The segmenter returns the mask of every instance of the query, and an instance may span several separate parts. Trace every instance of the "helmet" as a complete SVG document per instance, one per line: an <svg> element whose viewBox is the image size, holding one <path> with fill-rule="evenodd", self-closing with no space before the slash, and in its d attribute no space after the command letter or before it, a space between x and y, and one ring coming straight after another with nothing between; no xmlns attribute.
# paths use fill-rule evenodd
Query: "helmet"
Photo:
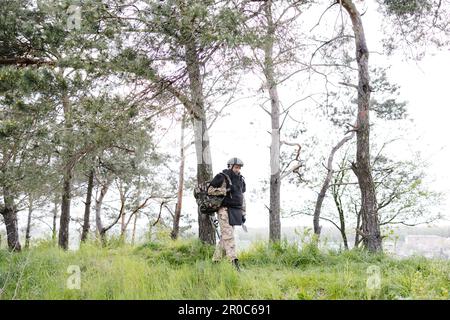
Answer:
<svg viewBox="0 0 450 320"><path fill-rule="evenodd" d="M235 157L228 160L227 165L230 166L237 165L242 166L244 165L243 161L236 157Z"/></svg>

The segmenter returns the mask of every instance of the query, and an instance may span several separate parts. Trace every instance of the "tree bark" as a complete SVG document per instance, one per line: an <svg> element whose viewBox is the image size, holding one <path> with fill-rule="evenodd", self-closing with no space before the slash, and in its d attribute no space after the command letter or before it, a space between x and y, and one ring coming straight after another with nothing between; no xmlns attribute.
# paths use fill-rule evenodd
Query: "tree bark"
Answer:
<svg viewBox="0 0 450 320"><path fill-rule="evenodd" d="M360 242L360 233L359 233L361 230L361 211L358 211L355 204L355 212L357 217L357 221L355 231L355 238L354 247L356 248L359 246Z"/></svg>
<svg viewBox="0 0 450 320"><path fill-rule="evenodd" d="M194 122L194 126L195 142L197 158L197 183L200 184L212 179L212 160L209 145L210 144L206 119L204 96L202 82L202 76L200 70L200 65L195 38L193 34L190 39L186 38L187 42L185 45L185 56L189 80L191 99L195 111L192 118ZM216 242L214 229L207 215L201 214L198 209L198 222L199 238L202 242L214 245Z"/></svg>
<svg viewBox="0 0 450 320"><path fill-rule="evenodd" d="M11 58L0 58L0 65L4 66L5 65L16 65L20 67L24 67L32 65L45 65L54 66L55 62L47 60L37 58L19 57L13 57Z"/></svg>
<svg viewBox="0 0 450 320"><path fill-rule="evenodd" d="M133 226L131 242L132 245L136 244L135 243L136 233L137 221L138 217L138 213L136 213L134 217Z"/></svg>
<svg viewBox="0 0 450 320"><path fill-rule="evenodd" d="M264 73L266 78L271 104L271 137L270 160L271 173L270 180L270 194L269 217L269 237L270 241L281 241L280 200L280 191L281 187L280 170L280 123L279 119L280 115L280 104L275 76L273 57L273 49L275 34L275 26L272 15L272 0L267 0L264 5L265 14L267 21L267 30L264 48Z"/></svg>
<svg viewBox="0 0 450 320"><path fill-rule="evenodd" d="M111 224L106 227L104 227L102 222L101 217L102 204L110 185L113 180L109 178L107 178L106 182L102 185L99 198L96 198L96 204L95 208L96 214L96 223L97 231L101 239L102 245L106 245L107 241L106 236L106 232L116 225L119 221L123 214L125 210L124 206L125 202L122 201L119 215L116 218ZM125 229L128 224L130 220L125 225Z"/></svg>
<svg viewBox="0 0 450 320"><path fill-rule="evenodd" d="M65 250L69 249L68 248L69 242L69 232L70 214L71 196L71 192L72 174L71 170L67 170L64 174L63 181L63 188L62 199L60 220L59 239L58 245Z"/></svg>
<svg viewBox="0 0 450 320"><path fill-rule="evenodd" d="M345 143L353 138L354 132L351 133L351 134L345 137L340 141L332 149L328 158L327 167L327 175L320 191L317 199L313 218L314 232L320 238L321 227L319 222L320 218L321 210L323 202L334 172L332 167L334 155Z"/></svg>
<svg viewBox="0 0 450 320"><path fill-rule="evenodd" d="M181 126L181 136L180 157L179 180L178 190L177 195L177 201L174 215L173 220L173 226L171 234L171 238L175 241L178 237L179 233L179 225L181 214L182 202L184 182L184 168L185 164L184 143L184 133L186 116L183 115Z"/></svg>
<svg viewBox="0 0 450 320"><path fill-rule="evenodd" d="M356 163L352 163L352 169L357 177L361 193L361 212L363 240L365 248L372 252L382 251L382 241L378 216L376 196L370 161L370 124L369 120L370 82L368 64L369 53L366 41L362 22L360 14L351 0L342 0L341 3L350 16L352 23L355 37L356 55L356 59L358 66L358 100L357 131L357 144Z"/></svg>
<svg viewBox="0 0 450 320"><path fill-rule="evenodd" d="M348 241L346 233L346 229L344 211L342 205L341 197L338 192L338 191L334 192L333 193L333 197L339 216L340 226L339 230L344 244L345 249L347 250L349 249L348 245Z"/></svg>
<svg viewBox="0 0 450 320"><path fill-rule="evenodd" d="M53 217L52 234L52 240L54 240L56 239L57 229L57 223L58 205L59 203L58 198L55 198L54 204Z"/></svg>
<svg viewBox="0 0 450 320"><path fill-rule="evenodd" d="M33 208L33 200L30 195L28 211L27 225L26 229L25 242L25 248L29 248L31 236L31 224Z"/></svg>
<svg viewBox="0 0 450 320"><path fill-rule="evenodd" d="M131 244L134 245L135 243L136 235L137 221L139 213L139 211L137 211L134 216L133 227L132 233ZM139 208L141 199L141 178L139 175L138 182L137 190L136 203L136 209Z"/></svg>
<svg viewBox="0 0 450 320"><path fill-rule="evenodd" d="M70 157L71 150L70 141L70 134L72 130L71 108L67 92L63 92L63 104L65 123L65 148L63 157L65 157L65 166L63 174L63 187L61 207L60 223L59 236L58 244L62 249L67 250L69 245L69 230L70 216L71 196L72 174L72 165L68 164Z"/></svg>
<svg viewBox="0 0 450 320"><path fill-rule="evenodd" d="M1 214L3 215L4 221L6 227L8 247L10 251L21 251L21 246L19 238L18 226L17 215L17 210L16 206L14 202L14 198L11 193L8 187L4 186L3 188L4 202L4 207L1 208Z"/></svg>
<svg viewBox="0 0 450 320"><path fill-rule="evenodd" d="M120 240L121 242L125 242L126 237L127 225L125 219L125 202L127 201L126 196L126 190L124 190L123 184L121 180L119 184L120 204L120 208L119 213L121 217L120 226Z"/></svg>
<svg viewBox="0 0 450 320"><path fill-rule="evenodd" d="M91 204L92 196L94 181L94 169L91 169L89 173L88 184L86 198L85 204L84 219L81 238L81 242L85 242L87 239L89 233L90 225L90 218Z"/></svg>
<svg viewBox="0 0 450 320"><path fill-rule="evenodd" d="M99 197L96 201L95 205L96 221L96 227L102 243L104 246L106 243L106 231L107 231L103 226L103 224L101 218L101 213L103 200L109 188L111 182L107 181L101 188Z"/></svg>
<svg viewBox="0 0 450 320"><path fill-rule="evenodd" d="M121 205L119 213L121 218L120 231L121 229L120 236L120 241L124 243L126 240L126 233L127 225L125 217L126 215L125 209L126 199L126 188L123 187L123 182L119 182L119 189Z"/></svg>

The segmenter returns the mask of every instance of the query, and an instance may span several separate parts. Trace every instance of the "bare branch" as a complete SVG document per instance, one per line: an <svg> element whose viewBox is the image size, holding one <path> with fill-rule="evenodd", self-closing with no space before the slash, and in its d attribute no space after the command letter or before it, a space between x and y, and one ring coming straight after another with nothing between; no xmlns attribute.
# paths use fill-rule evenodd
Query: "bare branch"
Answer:
<svg viewBox="0 0 450 320"><path fill-rule="evenodd" d="M161 201L160 207L159 214L156 220L152 225L153 226L155 226L159 221L161 216L162 210L162 208L165 204L164 200L162 203Z"/></svg>

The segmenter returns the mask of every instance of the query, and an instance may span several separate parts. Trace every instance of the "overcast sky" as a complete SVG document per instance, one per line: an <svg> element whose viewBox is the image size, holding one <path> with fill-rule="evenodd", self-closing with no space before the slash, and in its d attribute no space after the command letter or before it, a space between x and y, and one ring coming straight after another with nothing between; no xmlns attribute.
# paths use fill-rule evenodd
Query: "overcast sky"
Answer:
<svg viewBox="0 0 450 320"><path fill-rule="evenodd" d="M392 146L399 159L410 156L414 151L420 151L423 158L429 162L430 166L427 170L429 182L433 190L445 192L446 196L445 212L446 219L450 219L450 202L448 197L450 193L448 164L450 163L450 152L448 140L450 129L447 120L450 114L448 76L450 72L450 54L448 49L427 54L424 59L418 62L404 60L401 51L389 58L373 52L370 57L370 65L392 65L388 74L390 80L400 85L400 99L408 101L407 111L411 123L404 129L407 137ZM227 109L228 115L218 120L211 131L213 167L215 173L223 169L228 159L235 156L240 157L245 163L242 173L246 178L248 189L260 193L262 186L261 179L268 179L270 171L269 156L270 136L267 132L270 128L270 118L259 108L257 99L249 99L237 103ZM375 9L376 5L366 0L367 10L363 18L369 50L381 52L380 41L383 35L379 29L381 18ZM252 227L268 227L268 213L264 206L269 203L267 192L266 199L263 203L259 200L247 201L249 218L247 224ZM315 197L314 194L305 195L303 190L283 183L282 208L291 208L311 197ZM280 88L280 98L285 105L289 105L288 101L294 101L302 97L295 83ZM296 217L282 220L282 225L311 225L311 218ZM378 130L379 134L388 137L395 134L395 123L386 126L388 131ZM259 80L250 78L243 86L248 85L249 91L260 85ZM196 212L188 209L195 204L189 193L185 199L186 212ZM298 118L307 121L300 105L292 114ZM192 149L188 161L192 169L195 165L195 157ZM314 25L319 16L309 15L308 24ZM316 121L307 124L318 129L321 125ZM328 143L335 143L339 140L329 139ZM302 136L297 139L301 143Z"/></svg>
<svg viewBox="0 0 450 320"><path fill-rule="evenodd" d="M405 61L401 52L389 58L375 52L381 52L380 41L383 35L379 28L381 19L375 9L376 5L374 1L363 1L365 13L363 19L369 48L371 65L386 66L390 65L389 79L400 85L400 98L408 102L407 110L410 120L407 125L403 122L401 129L397 130L395 122L373 128L371 133L381 140L403 133L403 139L396 143L387 151L391 157L399 159L409 157L416 151L420 151L423 158L431 164L427 169L428 183L432 190L445 192L446 196L443 214L447 220L443 223L450 223L450 185L450 174L448 168L450 161L450 151L448 139L450 132L448 121L450 114L449 92L450 56L449 50L431 51L419 62ZM266 132L271 129L269 116L260 109L258 99L246 99L236 103L226 109L227 115L217 121L210 132L212 158L214 174L224 169L228 159L235 156L241 158L245 163L242 173L246 178L248 190L247 201L247 226L268 228L268 212L265 206L269 204L268 192L263 193L263 180L268 180L270 175L270 135ZM313 152L320 153L322 157L327 157L330 149L341 137L330 131L329 123L310 114L312 106L306 101L292 109L292 116L306 124L309 135L317 135L317 143L312 150L302 149L303 161L305 156ZM316 198L316 190L307 190L284 182L282 185L281 206L283 210L290 210ZM293 80L279 87L280 100L285 106L309 93L323 90L305 83ZM170 121L161 120L160 125L167 128L168 132L162 139L160 146L164 151L179 155L179 125ZM241 85L243 96L253 95L261 85L261 79L247 75ZM184 197L183 212L196 220L196 207L192 192L187 192ZM282 218L282 226L312 225L311 217ZM193 146L188 150L187 165L187 176L195 176L196 160ZM322 10L316 10L303 17L306 24L312 27L318 20ZM83 205L74 201L72 211L74 216L82 217ZM322 20L335 22L336 13L331 10ZM305 137L300 135L296 141L303 145ZM26 219L22 214L19 222L23 228ZM146 228L145 219L141 220L141 229ZM289 132L289 122L284 132ZM254 198L250 194L256 194L260 197ZM284 146L284 150L291 148Z"/></svg>

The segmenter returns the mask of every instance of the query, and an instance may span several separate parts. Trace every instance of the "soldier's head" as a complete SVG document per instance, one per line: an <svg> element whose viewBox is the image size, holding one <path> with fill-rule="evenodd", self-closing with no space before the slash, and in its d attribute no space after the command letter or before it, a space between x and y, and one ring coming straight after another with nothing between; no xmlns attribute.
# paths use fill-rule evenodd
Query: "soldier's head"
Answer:
<svg viewBox="0 0 450 320"><path fill-rule="evenodd" d="M227 163L228 169L231 169L234 173L239 174L241 169L242 168L244 164L243 161L238 158L234 157L235 158L231 158Z"/></svg>

